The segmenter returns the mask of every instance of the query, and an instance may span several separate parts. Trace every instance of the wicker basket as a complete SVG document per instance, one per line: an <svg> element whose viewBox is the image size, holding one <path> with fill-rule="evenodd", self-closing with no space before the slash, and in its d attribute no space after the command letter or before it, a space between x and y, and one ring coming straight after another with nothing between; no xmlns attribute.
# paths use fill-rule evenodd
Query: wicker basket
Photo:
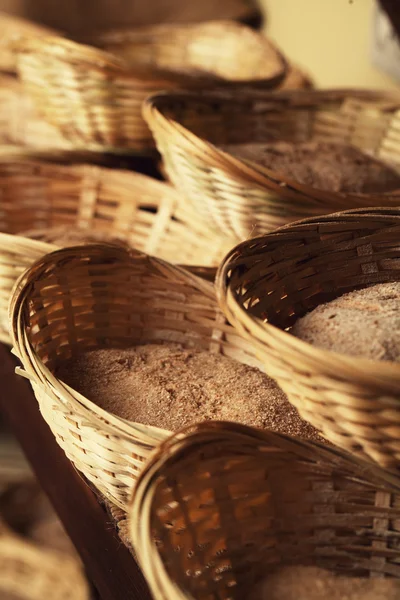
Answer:
<svg viewBox="0 0 400 600"><path fill-rule="evenodd" d="M379 469L358 461L340 450L230 423L212 423L198 426L188 433L173 437L163 444L147 464L139 479L129 513L130 531L137 555L155 600L241 600L249 597L253 587L276 567L292 565L314 565L345 574L372 577L390 576L400 578L399 554L400 532L400 487L397 479L392 481Z"/></svg>
<svg viewBox="0 0 400 600"><path fill-rule="evenodd" d="M182 73L162 70L165 64L161 59L164 55L167 42L151 29L146 33L136 35L140 40L137 64L129 63L121 58L91 47L79 44L60 38L28 39L21 43L18 63L20 75L27 91L45 120L58 128L64 137L76 146L118 152L146 151L154 148L154 143L150 132L141 115L142 104L146 97L158 91L178 86L212 86L224 82L231 85L240 74L240 80L253 77L255 72L260 72L260 60L270 65L263 74L263 85L277 84L284 75L284 61L263 37L240 25L222 22L208 32L209 24L175 29L180 32L189 32L178 44L178 34L168 54L171 60L176 52L175 63L182 65ZM210 53L217 43L221 57L225 38L229 54L234 40L239 52L243 51L243 59L237 67L238 75L221 60L221 65L215 65L215 54L210 63ZM186 55L192 47L193 61L197 60L197 70L193 69ZM249 50L259 46L254 65L249 59L252 55ZM169 38L173 37L174 26L167 28ZM225 78L217 76L225 69ZM275 58L275 65L271 57L271 53ZM132 45L132 33L129 37Z"/></svg>
<svg viewBox="0 0 400 600"><path fill-rule="evenodd" d="M169 435L168 431L123 420L103 410L55 378L51 372L58 360L69 358L79 345L79 350L110 346L131 346L135 344L171 342L227 355L242 362L257 364L249 343L236 334L226 322L217 305L214 287L209 283L179 268L136 251L129 252L122 247L107 245L87 245L57 251L41 259L27 272L16 286L11 304L10 318L14 348L31 382L43 416L70 460L109 500L124 509L143 462L155 446Z"/></svg>
<svg viewBox="0 0 400 600"><path fill-rule="evenodd" d="M185 87L235 86L245 84L257 87L273 87L282 81L286 70L285 61L275 46L265 37L246 26L230 21L211 21L206 23L194 24L173 24L139 28L130 30L110 32L92 41L101 48L123 59L135 73L161 75L167 79L171 79Z"/></svg>
<svg viewBox="0 0 400 600"><path fill-rule="evenodd" d="M26 147L34 149L60 150L61 149L67 149L71 146L60 134L57 129L52 126L39 117L34 108L31 100L24 92L21 82L14 76L0 74L0 145L14 145L18 147Z"/></svg>
<svg viewBox="0 0 400 600"><path fill-rule="evenodd" d="M335 444L363 458L376 461L380 466L399 469L400 463L400 364L369 360L317 348L291 335L287 330L297 319L320 304L349 291L377 283L400 280L400 209L367 209L345 212L299 222L240 245L225 258L217 277L219 301L224 313L241 334L251 338L268 374L276 380L302 415Z"/></svg>
<svg viewBox="0 0 400 600"><path fill-rule="evenodd" d="M57 239L51 236L51 228L63 226L87 231L91 234L105 234L124 240L134 247L172 262L190 265L197 274L213 280L215 276L215 268L224 255L235 243L228 238L222 238L201 221L193 211L182 202L179 195L171 186L137 173L108 169L91 165L63 165L26 159L23 155L11 157L4 156L0 155L0 232L0 265L0 341L9 342L7 323L7 309L12 287L18 276L37 259L56 248ZM15 236L30 229L30 239Z"/></svg>
<svg viewBox="0 0 400 600"><path fill-rule="evenodd" d="M213 221L220 230L236 236L239 241L301 218L364 206L399 205L400 194L382 194L378 197L370 194L342 194L318 190L288 179L255 163L235 158L214 145L266 142L279 140L304 141L312 139L353 144L375 155L400 163L400 149L398 138L400 95L391 95L379 92L355 91L326 91L268 92L237 90L233 92L209 92L201 95L189 92L174 92L158 95L147 100L144 107L144 115L153 132L170 178L186 195L200 215Z"/></svg>
<svg viewBox="0 0 400 600"><path fill-rule="evenodd" d="M24 37L41 37L54 35L57 33L53 30L33 22L0 11L0 71L7 72L16 72L17 64L16 43L19 38Z"/></svg>

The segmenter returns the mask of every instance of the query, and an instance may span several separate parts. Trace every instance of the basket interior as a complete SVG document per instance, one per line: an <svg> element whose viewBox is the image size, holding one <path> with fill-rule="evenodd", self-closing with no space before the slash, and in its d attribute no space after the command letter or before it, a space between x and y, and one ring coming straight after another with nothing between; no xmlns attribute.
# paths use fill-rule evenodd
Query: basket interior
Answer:
<svg viewBox="0 0 400 600"><path fill-rule="evenodd" d="M252 243L244 243L225 267L229 274L229 286L239 304L251 315L284 329L290 327L297 319L321 304L329 301L347 292L379 283L400 281L400 215L396 209L378 210L372 213L357 211L318 218L308 224L304 220L302 224L288 226L276 233L260 237Z"/></svg>
<svg viewBox="0 0 400 600"><path fill-rule="evenodd" d="M150 68L153 73L176 74L188 77L193 76L220 79L220 83L227 82L260 81L283 75L284 63L276 49L266 38L246 27L232 22L210 22L205 24L178 26L163 26L139 29L128 32L117 32L105 35L103 40L99 40L101 46L107 50L124 58L134 72L143 69L148 73Z"/></svg>
<svg viewBox="0 0 400 600"><path fill-rule="evenodd" d="M358 96L350 92L321 94L310 92L298 92L297 96L281 94L275 97L253 91L252 94L241 94L229 95L215 94L199 98L177 94L156 100L156 106L161 109L163 115L181 124L198 136L216 145L224 145L273 142L278 140L291 142L320 141L353 145L366 152L395 164L400 162L400 149L396 137L396 124L400 113L397 109L399 102L390 101L386 98L367 94Z"/></svg>
<svg viewBox="0 0 400 600"><path fill-rule="evenodd" d="M33 271L27 299L25 316L31 342L39 357L52 369L59 360L66 359L82 351L106 347L126 347L140 344L176 342L184 346L224 354L253 365L255 360L247 344L231 331L217 305L213 286L181 270L134 251L130 253L121 247L88 245L63 250L44 258Z"/></svg>
<svg viewBox="0 0 400 600"><path fill-rule="evenodd" d="M247 597L251 588L271 570L283 565L317 565L339 573L360 576L400 576L400 567L396 558L400 535L400 497L398 493L391 493L374 484L360 467L353 466L328 450L266 433L267 441L241 435L223 437L202 435L195 436L158 469L151 495L150 527L154 542L154 548L172 581L183 591L200 600L237 600ZM376 539L382 540L378 547Z"/></svg>

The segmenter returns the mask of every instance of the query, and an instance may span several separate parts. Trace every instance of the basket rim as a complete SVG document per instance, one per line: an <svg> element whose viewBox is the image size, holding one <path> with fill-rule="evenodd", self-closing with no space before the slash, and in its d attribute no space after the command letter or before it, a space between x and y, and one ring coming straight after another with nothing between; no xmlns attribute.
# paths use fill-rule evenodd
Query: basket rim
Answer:
<svg viewBox="0 0 400 600"><path fill-rule="evenodd" d="M221 309L230 321L238 320L240 327L248 330L249 326L257 332L257 337L253 336L253 345L263 352L264 339L273 340L319 365L323 364L325 369L332 370L336 377L338 367L357 372L364 379L377 380L381 379L400 390L400 363L370 359L358 356L352 356L314 346L308 342L296 337L274 325L250 314L237 300L229 285L229 275L232 260L239 256L242 249L251 247L259 242L267 244L269 239L294 230L300 232L301 227L321 222L344 221L349 220L353 217L373 216L374 213L384 216L388 213L399 218L399 231L400 229L400 208L372 207L374 208L352 209L308 219L302 219L285 225L273 231L242 242L229 251L218 267L215 283L218 301ZM236 313L233 317L232 308Z"/></svg>
<svg viewBox="0 0 400 600"><path fill-rule="evenodd" d="M400 493L400 480L397 476L385 471L373 463L367 462L337 447L324 445L314 441L310 441L227 421L210 421L189 426L171 435L153 451L137 478L128 508L128 519L130 536L145 574L154 585L153 592L158 599L176 598L176 600L188 600L188 596L173 581L166 569L165 564L162 560L155 541L150 533L151 527L152 506L159 482L164 480L163 472L170 464L175 465L187 458L191 451L208 446L217 445L223 451L224 446L236 444L239 452L250 454L256 447L274 447L298 456L298 460L320 464L323 460L333 467L342 468L350 477L354 473L354 469L366 479L378 488L391 493Z"/></svg>
<svg viewBox="0 0 400 600"><path fill-rule="evenodd" d="M268 88L273 87L283 80L288 71L288 63L286 58L275 43L266 36L245 24L227 19L211 19L206 21L191 23L163 23L116 29L104 32L95 38L95 45L100 44L122 45L136 40L140 41L155 38L160 34L171 34L189 31L195 36L215 27L220 28L222 37L225 31L230 32L240 38L241 33L245 33L248 38L258 42L260 47L273 54L280 64L269 76L240 79L231 79L205 72L204 76L199 78L202 80L210 78L217 85L228 86L232 85L236 86L240 85L247 86L252 85ZM167 70L154 71L164 73L167 78L175 73ZM184 81L188 79L184 74L179 77ZM194 83L189 78L188 82ZM151 45L151 40L147 43ZM179 70L175 76L179 75Z"/></svg>
<svg viewBox="0 0 400 600"><path fill-rule="evenodd" d="M382 101L377 106L382 113L400 108L400 93L396 91L344 88L320 90L264 90L242 88L234 92L224 89L201 91L197 94L191 90L166 90L149 96L144 102L142 108L143 117L157 138L158 130L164 130L170 136L172 145L179 145L191 153L227 172L232 179L246 180L247 184L268 188L272 186L276 192L284 185L286 195L289 191L295 197L299 194L308 198L322 202L333 202L338 199L353 201L359 204L365 199L380 196L395 201L400 197L400 189L381 193L371 192L362 193L348 192L335 192L322 190L307 184L303 184L279 172L246 159L237 158L196 134L173 117L168 117L165 113L165 107L170 101L190 105L191 100L197 103L219 102L237 104L240 100L247 101L256 100L264 103L272 109L277 108L284 110L312 106L328 101L337 101L347 97L374 102Z"/></svg>
<svg viewBox="0 0 400 600"><path fill-rule="evenodd" d="M254 86L267 89L273 88L283 80L287 72L287 62L284 56L278 48L260 33L243 24L225 20L217 20L200 23L184 24L163 24L130 29L131 35L141 36L151 34L155 28L155 35L161 30L172 31L186 29L190 29L202 31L209 23L216 24L221 24L221 29L233 29L240 38L240 32L244 31L258 41L265 51L273 52L279 65L270 76L261 78L239 79L231 79L216 75L211 71L205 70L204 75L200 75L196 72L195 77L177 71L154 67L143 70L130 65L129 61L118 55L95 46L54 35L38 37L21 36L13 41L13 48L18 55L29 55L44 56L51 59L58 59L76 67L87 67L104 71L119 78L133 83L137 88L150 88L149 93L154 94L154 86L170 88L176 85L201 90L204 86L209 87L235 88L239 86Z"/></svg>
<svg viewBox="0 0 400 600"><path fill-rule="evenodd" d="M172 432L157 427L138 423L121 418L101 408L95 403L55 377L36 353L27 333L22 326L22 315L34 280L46 269L46 265L54 265L56 259L63 260L72 259L77 256L97 252L113 252L115 257L125 255L125 260L131 256L144 257L164 276L175 276L193 286L200 292L216 302L215 289L212 283L198 277L185 269L135 249L128 250L115 244L96 243L57 249L39 258L31 267L21 274L14 286L9 305L9 313L10 333L13 351L23 363L23 369L17 368L18 374L27 377L32 383L46 386L46 393L51 394L56 403L63 403L67 400L79 414L85 416L106 432L122 437L127 440L140 436L146 438L148 445L157 444L169 436Z"/></svg>

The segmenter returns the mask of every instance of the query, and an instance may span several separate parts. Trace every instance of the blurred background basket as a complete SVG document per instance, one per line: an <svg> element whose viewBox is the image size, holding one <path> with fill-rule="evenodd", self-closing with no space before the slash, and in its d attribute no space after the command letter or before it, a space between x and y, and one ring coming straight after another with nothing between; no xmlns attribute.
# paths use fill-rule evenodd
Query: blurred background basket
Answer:
<svg viewBox="0 0 400 600"><path fill-rule="evenodd" d="M281 141L303 142L311 139L353 145L377 157L400 164L400 156L398 138L400 95L381 92L348 90L340 91L292 91L271 93L254 90L236 90L232 92L205 92L200 95L193 92L176 91L149 98L144 105L144 115L155 137L168 176L183 192L201 216L210 220L222 231L235 236L240 241L299 219L362 206L399 205L399 194L362 194L321 191L308 185L296 182L253 162L234 157L216 146Z"/></svg>
<svg viewBox="0 0 400 600"><path fill-rule="evenodd" d="M19 44L18 70L26 90L43 118L58 129L65 139L80 147L117 152L143 152L155 148L152 136L141 114L142 104L146 97L158 91L175 87L214 87L218 84L231 85L250 80L255 83L270 86L278 84L285 74L285 62L277 50L261 35L242 25L223 21L189 26L168 26L123 34L115 34L117 42L108 44L114 49L119 49L122 56L116 56L98 49L61 38L27 38ZM238 59L233 63L231 54L234 46ZM220 61L215 60L216 45Z"/></svg>
<svg viewBox="0 0 400 600"><path fill-rule="evenodd" d="M17 41L20 37L41 37L55 35L56 31L25 19L8 14L0 10L0 71L4 72L15 73L17 69L17 59L15 45Z"/></svg>
<svg viewBox="0 0 400 600"><path fill-rule="evenodd" d="M180 23L198 22L216 19L230 19L243 20L254 19L259 13L256 3L251 0L204 0L200 2L187 2L187 0L157 0L133 2L129 0L86 0L82 2L78 0L71 0L61 3L56 3L52 0L0 0L0 8L15 15L65 32L75 38L81 37L89 32L103 31L121 27L144 26L159 23Z"/></svg>
<svg viewBox="0 0 400 600"><path fill-rule="evenodd" d="M315 565L343 574L371 577L400 577L399 556L400 531L399 526L400 487L379 469L357 460L339 450L231 423L208 423L197 426L166 441L151 458L140 476L129 513L130 531L140 564L146 576L155 600L208 600L212 598L235 600L249 598L256 584L276 568L291 565Z"/></svg>
<svg viewBox="0 0 400 600"><path fill-rule="evenodd" d="M365 459L376 461L381 467L400 468L400 364L341 354L312 346L292 335L288 330L296 320L319 305L347 292L373 284L400 280L400 210L388 208L350 211L298 222L266 235L244 242L231 251L221 264L217 279L219 302L228 319L242 335L252 340L257 356L263 361L266 372L277 381L301 415L335 444Z"/></svg>
<svg viewBox="0 0 400 600"><path fill-rule="evenodd" d="M86 236L92 241L105 236L105 240L119 239L138 249L172 262L187 265L195 269L197 274L213 279L215 275L215 268L223 257L234 244L233 240L221 237L198 218L197 214L183 202L179 194L172 186L138 173L100 167L92 165L58 164L30 158L23 153L12 156L0 154L0 235L0 340L7 343L9 339L7 327L7 308L12 288L19 275L38 258L62 245L71 245L81 242L74 235ZM74 157L69 154L65 154L63 158Z"/></svg>
<svg viewBox="0 0 400 600"><path fill-rule="evenodd" d="M273 88L282 81L286 72L286 64L278 49L264 36L249 27L230 21L211 21L198 24L171 24L108 32L102 36L94 37L91 41L105 50L124 59L134 73L161 76L166 79L172 79L183 87L197 87L234 86L246 84L256 87Z"/></svg>
<svg viewBox="0 0 400 600"><path fill-rule="evenodd" d="M34 149L56 150L67 149L71 146L60 134L58 130L41 118L36 111L31 100L26 94L20 81L13 75L0 74L0 145L23 147Z"/></svg>
<svg viewBox="0 0 400 600"><path fill-rule="evenodd" d="M43 416L69 459L108 499L125 509L135 480L149 454L170 432L157 428L126 421L105 411L54 377L52 371L60 360L67 359L76 352L104 347L124 347L148 343L176 342L184 346L226 355L248 364L257 364L250 343L242 339L226 321L218 307L213 285L177 267L133 250L129 253L125 248L111 245L84 245L57 251L40 259L20 280L15 289L10 310L14 348L32 385Z"/></svg>

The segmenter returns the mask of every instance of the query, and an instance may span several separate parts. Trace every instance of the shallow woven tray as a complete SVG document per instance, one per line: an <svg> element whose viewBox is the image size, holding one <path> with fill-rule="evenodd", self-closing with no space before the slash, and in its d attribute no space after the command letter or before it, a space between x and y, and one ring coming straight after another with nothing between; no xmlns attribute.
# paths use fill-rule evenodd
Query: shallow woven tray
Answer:
<svg viewBox="0 0 400 600"><path fill-rule="evenodd" d="M400 363L370 360L323 350L293 336L287 330L297 319L317 306L349 291L376 283L400 280L400 208L350 211L295 223L277 231L243 243L230 252L221 265L217 278L217 287L220 305L229 320L240 333L253 341L256 352L268 374L276 380L303 417L334 443L363 458L375 461L383 467L400 468Z"/></svg>
<svg viewBox="0 0 400 600"><path fill-rule="evenodd" d="M339 450L256 429L228 423L205 423L166 441L148 462L139 479L129 513L130 531L137 555L155 600L209 600L213 598L241 600L249 596L253 587L275 567L287 565L315 565L344 574L372 577L400 577L399 553L400 531L400 484L384 476L381 470L362 462Z"/></svg>
<svg viewBox="0 0 400 600"><path fill-rule="evenodd" d="M38 258L55 249L55 239L49 234L49 229L62 226L119 238L139 249L173 262L195 267L196 274L214 280L215 268L226 253L234 244L232 240L222 238L199 219L195 213L181 201L180 194L169 185L137 173L111 169L90 165L61 165L30 159L24 155L4 156L0 155L0 233L0 271L0 341L9 342L7 326L7 308L12 288L19 275ZM31 239L14 235L29 230Z"/></svg>
<svg viewBox="0 0 400 600"><path fill-rule="evenodd" d="M68 457L104 496L122 508L126 508L135 480L149 454L170 432L154 427L128 422L109 413L56 379L51 373L58 361L69 358L76 350L92 349L107 346L122 347L148 343L177 342L186 346L226 355L248 364L258 365L249 342L242 339L226 321L218 307L213 285L173 265L134 251L129 252L122 247L98 244L63 249L42 258L21 278L15 289L10 308L10 319L14 349L21 360L26 376L30 379L43 416Z"/></svg>
<svg viewBox="0 0 400 600"><path fill-rule="evenodd" d="M113 151L130 152L148 150L154 147L152 136L141 114L142 104L146 97L158 91L175 87L212 87L218 84L234 84L257 76L257 83L269 86L279 83L285 72L285 64L278 53L265 38L244 26L229 21L188 26L163 26L127 34L130 46L137 39L137 61L133 62L131 54L129 61L98 49L60 38L28 39L21 43L18 63L19 73L27 91L45 120L59 129L60 133L76 146ZM166 64L173 61L181 67L180 73L166 69ZM240 62L231 62L232 48L241 56ZM221 60L216 61L215 54L216 45ZM259 61L267 66L263 72ZM122 34L115 34L120 41ZM117 47L125 45L118 41ZM264 78L259 80L260 71Z"/></svg>
<svg viewBox="0 0 400 600"><path fill-rule="evenodd" d="M320 190L288 179L275 172L250 161L241 160L219 149L216 145L278 141L283 139L300 142L311 139L352 144L376 156L400 163L400 146L398 139L400 95L355 90L270 92L235 90L235 92L206 92L200 95L193 92L172 92L149 98L144 105L144 115L155 137L157 146L163 157L168 176L186 195L200 215L213 221L221 231L235 235L239 241L301 218L364 206L395 205L400 204L400 194L342 194Z"/></svg>

